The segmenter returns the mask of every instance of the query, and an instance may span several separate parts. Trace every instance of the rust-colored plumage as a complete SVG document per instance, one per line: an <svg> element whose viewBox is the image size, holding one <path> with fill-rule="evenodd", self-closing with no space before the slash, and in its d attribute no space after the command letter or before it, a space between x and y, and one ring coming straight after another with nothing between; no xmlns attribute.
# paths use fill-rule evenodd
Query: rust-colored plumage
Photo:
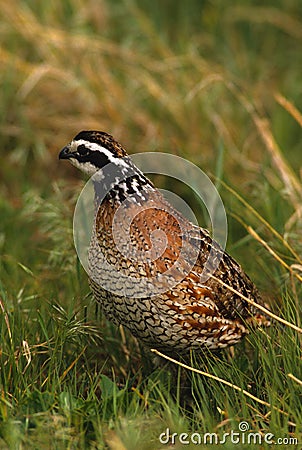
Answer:
<svg viewBox="0 0 302 450"><path fill-rule="evenodd" d="M89 175L99 172L100 176L95 180L96 216L89 252L89 274L92 291L107 317L115 323L124 325L140 340L150 347L172 353L187 353L191 349L207 348L216 349L237 343L248 333L251 326L269 326L269 320L255 306L251 306L243 297L262 304L261 298L256 288L237 262L225 252L210 236L207 230L195 226L171 206L153 185L133 164L120 144L105 132L86 131L78 134L60 153L60 158L69 160ZM220 261L204 282L201 277L210 253L212 258ZM122 177L107 177L105 168L108 164L112 165ZM99 195L105 190L105 195Z"/></svg>

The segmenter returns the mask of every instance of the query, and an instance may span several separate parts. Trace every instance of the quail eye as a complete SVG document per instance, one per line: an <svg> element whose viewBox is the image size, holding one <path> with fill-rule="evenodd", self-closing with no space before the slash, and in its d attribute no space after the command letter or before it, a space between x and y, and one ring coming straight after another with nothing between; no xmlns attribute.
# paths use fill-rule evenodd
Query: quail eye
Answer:
<svg viewBox="0 0 302 450"><path fill-rule="evenodd" d="M79 145L77 149L77 151L81 156L85 156L85 155L89 154L89 149L83 144L81 145Z"/></svg>

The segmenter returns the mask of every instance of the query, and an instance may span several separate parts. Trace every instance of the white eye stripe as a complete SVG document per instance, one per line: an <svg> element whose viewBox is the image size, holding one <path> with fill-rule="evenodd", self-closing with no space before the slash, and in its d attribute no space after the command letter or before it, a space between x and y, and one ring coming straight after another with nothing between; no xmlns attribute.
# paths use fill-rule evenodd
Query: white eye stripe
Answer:
<svg viewBox="0 0 302 450"><path fill-rule="evenodd" d="M97 143L91 142L84 140L77 140L72 142L72 146L74 146L78 147L81 145L83 145L93 152L97 152L97 151L104 154L108 159L108 161L119 165L124 167L128 167L128 164L122 159L124 158L116 157L114 156L111 151Z"/></svg>
<svg viewBox="0 0 302 450"><path fill-rule="evenodd" d="M115 167L119 167L121 174L123 178L128 178L133 175L137 175L145 179L144 175L133 163L130 157L128 156L123 157L115 156L110 150L95 142L92 142L82 139L71 141L70 146L70 152L76 154L79 146L84 146L92 153L98 153L106 157L109 165L113 163ZM70 158L70 161L73 165L89 175L92 175L102 169L96 165L91 161L79 161L76 156ZM135 179L133 188L139 187L139 183ZM120 181L117 178L116 182ZM103 177L99 178L102 179ZM88 157L89 160L89 154Z"/></svg>

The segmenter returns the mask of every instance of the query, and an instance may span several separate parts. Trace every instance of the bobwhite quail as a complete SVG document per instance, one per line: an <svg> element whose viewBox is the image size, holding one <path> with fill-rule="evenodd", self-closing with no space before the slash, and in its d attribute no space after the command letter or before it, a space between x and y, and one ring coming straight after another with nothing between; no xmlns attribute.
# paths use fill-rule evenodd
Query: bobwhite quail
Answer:
<svg viewBox="0 0 302 450"><path fill-rule="evenodd" d="M235 344L245 336L251 327L269 325L269 319L242 297L250 299L259 304L263 303L256 288L237 262L222 249L210 236L208 231L193 224L172 207L152 183L134 164L121 145L109 134L99 131L82 131L60 152L59 159L66 159L87 174L92 175L95 194L95 219L90 241L88 274L92 291L108 319L129 329L133 335L148 346L170 353L187 354L190 349L208 348L213 350ZM207 265L207 276L203 273Z"/></svg>

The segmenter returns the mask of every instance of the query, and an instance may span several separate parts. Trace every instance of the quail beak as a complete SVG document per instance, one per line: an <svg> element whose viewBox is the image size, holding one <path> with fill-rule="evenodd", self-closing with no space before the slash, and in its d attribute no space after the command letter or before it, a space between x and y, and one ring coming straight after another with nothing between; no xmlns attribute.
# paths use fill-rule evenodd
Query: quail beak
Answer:
<svg viewBox="0 0 302 450"><path fill-rule="evenodd" d="M70 148L69 146L65 146L60 152L59 155L59 159L70 159L72 156L73 158L73 154L74 153L70 152Z"/></svg>

